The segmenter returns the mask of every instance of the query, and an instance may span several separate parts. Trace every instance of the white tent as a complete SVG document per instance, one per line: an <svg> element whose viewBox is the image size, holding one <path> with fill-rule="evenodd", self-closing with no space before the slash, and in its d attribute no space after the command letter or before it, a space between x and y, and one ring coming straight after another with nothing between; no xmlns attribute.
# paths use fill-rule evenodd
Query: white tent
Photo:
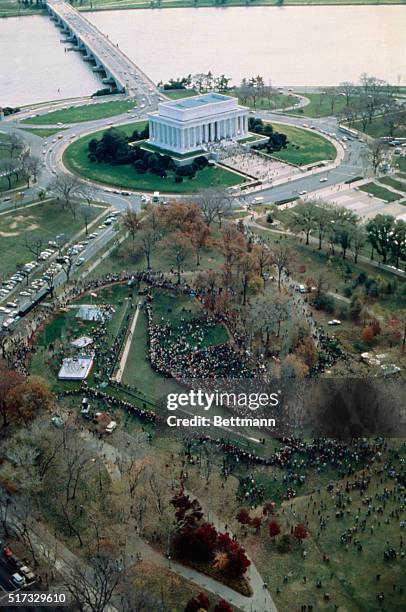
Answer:
<svg viewBox="0 0 406 612"><path fill-rule="evenodd" d="M58 379L63 380L82 380L86 379L90 372L92 368L93 364L93 357L81 357L79 358L68 358L64 359L60 370L58 375Z"/></svg>
<svg viewBox="0 0 406 612"><path fill-rule="evenodd" d="M87 336L83 336L71 342L71 346L72 346L79 349L85 348L93 344L93 339Z"/></svg>

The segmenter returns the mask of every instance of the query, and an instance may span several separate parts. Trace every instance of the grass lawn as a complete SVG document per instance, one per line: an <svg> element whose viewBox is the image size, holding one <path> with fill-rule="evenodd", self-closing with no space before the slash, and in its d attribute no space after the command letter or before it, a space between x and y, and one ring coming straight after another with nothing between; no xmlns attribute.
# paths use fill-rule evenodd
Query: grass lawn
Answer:
<svg viewBox="0 0 406 612"><path fill-rule="evenodd" d="M90 273L89 278L96 278L107 274L146 269L146 260L144 256L141 252L142 245L137 234L133 243L131 236L127 238L121 244ZM190 254L184 262L183 269L187 271L197 272L203 270L212 269L216 269L224 264L224 257L216 243L220 237L220 232L215 224L211 225L211 236L213 243L210 247L202 249L200 260L200 267L196 266L196 255ZM166 249L162 247L162 243L158 243L153 249L151 255L151 266L153 270L160 270L168 273L175 264L168 256Z"/></svg>
<svg viewBox="0 0 406 612"><path fill-rule="evenodd" d="M293 94L282 94L276 93L269 98L265 96L256 98L254 105L252 98L248 98L247 100L239 98L239 103L245 106L248 106L255 110L268 110L283 109L292 106L298 102L299 100L297 96Z"/></svg>
<svg viewBox="0 0 406 612"><path fill-rule="evenodd" d="M16 271L16 266L31 261L34 257L24 245L26 236L35 240L42 240L45 248L48 240L54 240L56 235L64 233L67 241L84 228L84 222L79 209L75 220L70 212L62 210L60 205L53 201L15 210L0 216L0 274L5 276ZM91 207L90 211L92 220L103 211L98 207Z"/></svg>
<svg viewBox="0 0 406 612"><path fill-rule="evenodd" d="M383 116L380 116L373 118L372 122L367 125L365 131L361 121L354 122L353 127L369 135L374 137L378 137L389 136L389 129L387 125ZM406 127L404 126L400 126L394 130L393 137L406 137Z"/></svg>
<svg viewBox="0 0 406 612"><path fill-rule="evenodd" d="M161 93L166 96L172 100L176 100L188 97L199 95L198 92L192 89L174 89L170 90L162 90Z"/></svg>
<svg viewBox="0 0 406 612"><path fill-rule="evenodd" d="M26 15L39 14L43 10L39 5L35 4L29 4L25 5L21 3L16 0L0 0L0 17L15 16L21 16Z"/></svg>
<svg viewBox="0 0 406 612"><path fill-rule="evenodd" d="M148 338L147 317L145 311L142 309L139 314L126 364L123 375L122 382L141 392L153 400L157 400L163 396L166 392L179 392L182 388L174 381L163 377L152 369L148 356Z"/></svg>
<svg viewBox="0 0 406 612"><path fill-rule="evenodd" d="M389 186L401 192L406 192L406 183L395 179L396 178L388 177L381 177L383 178L379 178L379 183L381 183Z"/></svg>
<svg viewBox="0 0 406 612"><path fill-rule="evenodd" d="M396 156L394 159L394 160L399 167L400 170L404 172L406 172L406 156L404 157Z"/></svg>
<svg viewBox="0 0 406 612"><path fill-rule="evenodd" d="M14 175L11 178L11 189L15 189L19 187L23 187L26 186L26 182L27 181L19 179L18 181ZM0 193L4 192L9 190L9 183L7 178L1 175L0 180Z"/></svg>
<svg viewBox="0 0 406 612"><path fill-rule="evenodd" d="M55 134L66 128L62 128L58 127L60 128L23 128L23 131L28 132L37 136L44 138L46 138Z"/></svg>
<svg viewBox="0 0 406 612"><path fill-rule="evenodd" d="M280 506L275 517L282 529L282 533L290 533L289 525L307 521L308 536L302 545L295 544L290 552L281 552L278 546L280 535L275 542L265 532L265 525L259 535L249 534L241 543L253 557L260 572L280 610L296 610L303 601L315 610L334 610L333 603L339 610L375 612L384 609L393 612L401 612L404 608L404 599L399 591L399 586L404 584L405 576L404 564L399 558L391 562L383 561L383 554L387 541L398 550L399 536L399 521L391 518L390 513L397 508L397 501L391 497L385 504L384 516L376 519L373 511L368 517L365 507L365 497L351 491L351 502L346 504L343 518L336 519L335 496L317 482L316 489L320 489L311 496L299 493L297 498ZM359 513L361 521L366 518L366 527L364 531L359 528L355 535L362 543L362 552L351 542L347 547L340 543L340 535L357 525L354 517ZM376 494L382 495L384 487L388 485L389 477L381 484L378 476L372 475L367 495L376 500ZM385 604L383 608L377 599L377 594L380 590L385 592ZM340 480L336 478L330 481L343 490L347 479ZM321 515L327 521L326 529L319 529ZM317 579L322 581L322 588L316 588ZM324 600L324 593L329 593L329 603ZM393 461L393 455L388 455L384 460ZM323 562L323 555L329 556L329 562ZM255 468L253 476L257 478L259 470ZM381 576L379 583L375 582L377 573ZM306 550L306 560L302 556L302 550ZM401 455L404 462L404 449ZM398 589L391 588L394 583ZM354 476L349 481L356 480Z"/></svg>
<svg viewBox="0 0 406 612"><path fill-rule="evenodd" d="M10 158L10 152L5 147L10 141L10 136L9 134L4 132L0 132L0 160ZM14 151L13 156L15 158L17 158L20 151L20 149Z"/></svg>
<svg viewBox="0 0 406 612"><path fill-rule="evenodd" d="M21 124L40 125L45 125L61 123L67 123L67 124L93 120L110 117L121 114L134 108L135 104L134 100L114 100L112 101L92 103L59 110L23 120Z"/></svg>
<svg viewBox="0 0 406 612"><path fill-rule="evenodd" d="M346 100L344 96L335 96L334 101L333 109L332 111L333 96L328 93L323 94L321 93L304 93L303 95L310 100L309 104L302 108L289 111L294 114L302 114L307 117L315 118L333 115L340 113L346 107Z"/></svg>
<svg viewBox="0 0 406 612"><path fill-rule="evenodd" d="M323 137L313 132L292 126L271 122L275 131L286 134L289 142L286 148L272 155L276 158L297 165L305 165L321 161L330 160L335 160L337 152L333 144Z"/></svg>
<svg viewBox="0 0 406 612"><path fill-rule="evenodd" d="M364 185L360 186L359 189L376 197L388 202L392 202L397 200L402 197L398 194L393 192L372 182L369 182Z"/></svg>
<svg viewBox="0 0 406 612"><path fill-rule="evenodd" d="M64 163L71 171L91 179L113 186L144 191L157 191L173 193L184 193L197 192L205 188L216 186L227 187L241 183L244 179L238 175L218 167L205 167L193 180L186 180L181 183L174 183L174 173L170 173L165 180L153 174L137 174L133 167L128 165L120 166L113 166L106 164L91 163L88 158L88 142L94 138L100 138L106 130L102 130L88 135L79 139L73 143L65 150L63 158ZM145 125L145 121L127 124L117 128L129 135L136 129L141 131Z"/></svg>
<svg viewBox="0 0 406 612"><path fill-rule="evenodd" d="M148 355L148 341L147 318L145 311L141 309L138 318L123 376L123 382L157 401L165 393L179 391L180 387L174 380L161 376L151 367ZM204 313L200 304L194 298L182 295L178 295L171 291L159 290L153 290L153 299L152 304L154 323L159 325L170 324L173 335L176 339L177 329L182 322L202 317ZM205 347L225 343L229 340L227 331L221 324L206 329L200 346Z"/></svg>
<svg viewBox="0 0 406 612"><path fill-rule="evenodd" d="M0 193L6 191L10 189L8 178L4 176L0 176ZM14 189L18 187L26 185L26 181L18 179L13 175L11 177L11 189ZM6 149L0 146L0 160L10 158L10 152ZM0 145L9 141L10 137L7 133L0 132ZM14 151L13 156L17 160L20 151Z"/></svg>
<svg viewBox="0 0 406 612"><path fill-rule="evenodd" d="M302 273L295 270L291 272L294 279L301 283L305 282L306 278L317 278L322 274L327 284L327 288L331 291L343 295L345 289L352 281L358 277L361 272L365 272L370 278L380 278L387 281L396 279L392 273L379 269L379 270L365 262L359 262L354 264L351 252L349 250L346 261L342 259L339 254L335 257L327 254L324 250L319 251L315 245L311 245L307 246L297 238L290 236L286 236L270 231L254 229L254 231L267 240L271 246L278 243L291 247L295 254L295 262L294 267L303 266L304 270ZM382 296L382 303L385 303L386 298ZM402 279L398 279L400 284Z"/></svg>

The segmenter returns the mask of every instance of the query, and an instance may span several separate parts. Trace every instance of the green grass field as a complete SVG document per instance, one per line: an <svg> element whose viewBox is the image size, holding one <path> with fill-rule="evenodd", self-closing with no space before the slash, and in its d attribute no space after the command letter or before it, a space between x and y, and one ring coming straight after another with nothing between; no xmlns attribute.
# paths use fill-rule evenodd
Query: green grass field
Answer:
<svg viewBox="0 0 406 612"><path fill-rule="evenodd" d="M275 518L282 528L282 533L289 533L291 525L301 522L307 523L308 536L302 545L295 544L290 552L281 552L278 546L280 535L274 543L263 526L260 535L250 535L242 540L243 544L254 557L257 567L266 582L279 610L288 611L300 609L300 605L312 605L315 611L323 610L329 612L335 609L351 612L386 610L392 612L401 612L404 608L404 599L399 587L403 586L405 578L405 568L402 560L384 561L383 556L387 540L397 551L400 537L399 521L391 517L391 513L397 509L397 500L392 497L386 502L383 516L377 516L373 511L368 516L365 504L365 495L361 496L358 491L350 491L351 502L347 502L343 517L336 518L335 496L322 485L323 473L314 479L316 491L312 496L301 493L301 488L296 499L285 502L279 507ZM352 539L359 539L362 544L362 552L358 551L352 540L348 547L340 543L340 536L349 529L356 528L357 522L354 517L358 514L367 521L365 530L358 528ZM379 477L373 474L366 494L375 500L377 495L381 496L391 479L386 477L381 485ZM337 489L345 489L346 480L335 477L331 479ZM384 458L398 466L400 457L404 462L404 448L396 462L392 454ZM377 592L385 592L384 606L377 600ZM253 476L257 480L264 470L255 467ZM326 528L320 529L321 515L326 521ZM317 580L321 580L321 588L316 587ZM376 574L380 574L380 581L376 580ZM306 558L301 554L306 550ZM328 592L328 601L324 596ZM329 559L323 561L323 556ZM354 476L348 480L355 480Z"/></svg>
<svg viewBox="0 0 406 612"><path fill-rule="evenodd" d="M88 143L93 138L100 138L105 131L104 129L81 138L74 142L65 150L63 158L64 163L71 171L99 182L114 186L144 191L158 191L172 193L184 193L197 192L203 189L214 186L228 187L243 182L242 177L218 167L207 167L198 173L196 178L179 183L174 182L174 173L169 174L166 179L150 174L138 175L132 166L111 166L107 164L98 164L90 162L88 158ZM140 130L145 126L145 122L138 122L118 127L129 136L135 129Z"/></svg>
<svg viewBox="0 0 406 612"><path fill-rule="evenodd" d="M359 189L376 197L388 202L392 202L397 200L403 197L398 194L372 182L363 185L359 187Z"/></svg>
<svg viewBox="0 0 406 612"><path fill-rule="evenodd" d="M310 103L301 109L289 111L293 114L302 114L306 117L315 118L328 116L337 114L345 108L346 104L345 97L338 95L334 97L328 92L324 94L320 93L304 93L303 95L310 100Z"/></svg>
<svg viewBox="0 0 406 612"><path fill-rule="evenodd" d="M398 180L395 179L397 178L387 177L381 177L383 178L379 178L379 183L386 185L395 189L398 191L405 193L406 191L406 183Z"/></svg>
<svg viewBox="0 0 406 612"><path fill-rule="evenodd" d="M255 105L251 98L245 101L239 97L239 103L246 106L249 106L254 109L261 110L268 110L283 109L294 105L299 101L298 97L293 94L280 94L276 93L276 94L269 98L264 96L265 97L258 97L255 101Z"/></svg>
<svg viewBox="0 0 406 612"><path fill-rule="evenodd" d="M380 137L389 136L389 127L383 116L379 116L374 118L373 118L371 123L368 123L365 130L363 128L362 122L358 121L354 122L353 127L373 137ZM403 125L396 128L395 129L392 135L394 137L406 137L406 126Z"/></svg>
<svg viewBox="0 0 406 612"><path fill-rule="evenodd" d="M50 125L60 123L67 124L95 120L110 117L124 113L134 108L135 104L134 100L112 100L114 101L100 102L90 104L86 104L65 109L55 111L23 120L21 124L38 125Z"/></svg>
<svg viewBox="0 0 406 612"><path fill-rule="evenodd" d="M162 90L162 94L166 96L172 100L176 100L188 97L190 97L198 95L198 92L194 90L188 89L174 89L170 90Z"/></svg>
<svg viewBox="0 0 406 612"><path fill-rule="evenodd" d="M179 391L180 387L175 381L164 378L152 369L148 357L148 345L147 318L143 309L139 314L132 343L123 376L123 382L157 399L169 391ZM202 307L195 299L185 296L175 294L169 291L159 290L154 290L152 304L154 324L170 324L175 335L177 328L182 322L201 317L203 313ZM206 330L201 346L205 347L224 343L228 341L228 333L222 325L217 325Z"/></svg>
<svg viewBox="0 0 406 612"><path fill-rule="evenodd" d="M394 159L395 163L399 166L399 170L403 172L406 172L406 157L395 156Z"/></svg>
<svg viewBox="0 0 406 612"><path fill-rule="evenodd" d="M13 174L11 177L11 190L25 185L27 183L21 179L17 179ZM0 193L9 190L9 183L8 178L4 176L0 176ZM0 164L2 159L6 159L10 158L10 152L6 149L0 146ZM0 132L0 144L9 142L9 135L3 132ZM15 151L13 155L15 159L18 157L19 151Z"/></svg>
<svg viewBox="0 0 406 612"><path fill-rule="evenodd" d="M58 128L23 128L23 131L33 134L42 138L46 138L55 134L66 128L62 128L60 127Z"/></svg>
<svg viewBox="0 0 406 612"><path fill-rule="evenodd" d="M57 201L53 201L14 210L6 214L0 214L0 275L5 276L15 272L17 264L23 264L35 258L25 246L25 237L35 240L42 240L45 248L49 240L55 240L56 235L64 233L67 241L85 227L79 208L76 220L69 211L63 211ZM90 209L92 219L97 216L103 211L98 206Z"/></svg>
<svg viewBox="0 0 406 612"><path fill-rule="evenodd" d="M271 122L275 131L286 134L289 142L286 149L274 153L273 156L283 161L286 161L296 165L305 165L327 160L334 160L337 153L333 144L318 134L292 126Z"/></svg>

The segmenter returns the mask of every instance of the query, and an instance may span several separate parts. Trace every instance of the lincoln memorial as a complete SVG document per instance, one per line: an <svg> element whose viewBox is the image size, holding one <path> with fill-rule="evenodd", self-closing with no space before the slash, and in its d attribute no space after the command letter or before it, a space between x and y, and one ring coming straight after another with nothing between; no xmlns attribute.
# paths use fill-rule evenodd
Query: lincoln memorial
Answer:
<svg viewBox="0 0 406 612"><path fill-rule="evenodd" d="M238 104L237 98L217 93L208 93L175 101L160 103L158 107L158 112L149 114L149 144L181 155L196 152L207 149L207 145L226 139L240 140L248 137L248 109Z"/></svg>

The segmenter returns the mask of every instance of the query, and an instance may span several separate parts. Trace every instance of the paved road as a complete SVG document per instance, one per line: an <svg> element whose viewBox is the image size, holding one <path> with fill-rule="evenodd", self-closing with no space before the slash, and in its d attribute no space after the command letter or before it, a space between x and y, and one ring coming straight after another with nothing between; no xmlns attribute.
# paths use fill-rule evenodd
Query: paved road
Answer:
<svg viewBox="0 0 406 612"><path fill-rule="evenodd" d="M363 158L367 148L366 144L355 139L345 142L344 158L336 168L303 176L298 175L299 178L291 179L286 183L252 193L246 198L250 203L255 196L262 195L266 201L277 201L300 195L300 191L312 192L341 183L364 173ZM272 113L263 112L258 114L264 119L277 122L282 122L302 128L303 122L316 127L318 132L322 130L331 136L335 133L338 138L342 138L346 134L340 134L336 118L332 117L313 119L297 117ZM320 182L326 177L326 181Z"/></svg>

